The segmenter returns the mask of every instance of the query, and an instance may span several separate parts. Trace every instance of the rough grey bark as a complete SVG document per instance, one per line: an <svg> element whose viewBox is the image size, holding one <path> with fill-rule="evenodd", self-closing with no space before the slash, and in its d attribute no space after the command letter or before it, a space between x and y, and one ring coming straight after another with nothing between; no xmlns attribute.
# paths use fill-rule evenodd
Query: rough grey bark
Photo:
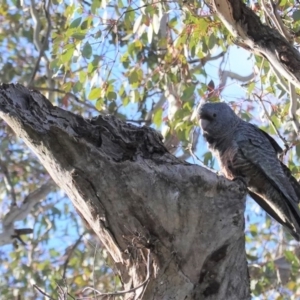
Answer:
<svg viewBox="0 0 300 300"><path fill-rule="evenodd" d="M290 82L294 84L296 87L300 88L300 54L277 30L263 24L258 16L240 0L210 0L221 20L234 37L239 38L244 45L251 51L264 57Z"/></svg>
<svg viewBox="0 0 300 300"><path fill-rule="evenodd" d="M88 120L54 106L37 91L30 91L20 85L4 85L0 85L0 115L37 155L56 183L66 192L76 208L89 224L109 251L116 264L126 290L138 286L146 280L146 284L126 295L124 299L190 299L237 300L250 299L249 282L244 243L244 213L245 190L235 182L231 182L202 167L182 162L167 152L158 133L147 127L136 127L109 116Z"/></svg>

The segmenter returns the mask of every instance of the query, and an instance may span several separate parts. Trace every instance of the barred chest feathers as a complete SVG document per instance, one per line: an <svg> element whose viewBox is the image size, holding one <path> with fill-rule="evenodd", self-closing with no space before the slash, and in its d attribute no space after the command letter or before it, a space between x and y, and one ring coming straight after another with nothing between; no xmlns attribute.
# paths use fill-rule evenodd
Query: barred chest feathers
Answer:
<svg viewBox="0 0 300 300"><path fill-rule="evenodd" d="M220 165L221 170L225 177L231 180L240 175L233 169L233 166L237 164L236 163L238 152L238 147L232 147L232 145L228 147L221 146L222 151L218 149L220 147L210 147L211 150L217 159Z"/></svg>

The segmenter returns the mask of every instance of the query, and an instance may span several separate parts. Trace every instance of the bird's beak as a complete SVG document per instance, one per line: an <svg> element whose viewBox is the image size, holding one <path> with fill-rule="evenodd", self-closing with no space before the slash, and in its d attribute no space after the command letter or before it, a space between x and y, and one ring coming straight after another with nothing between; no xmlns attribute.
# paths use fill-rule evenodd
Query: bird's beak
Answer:
<svg viewBox="0 0 300 300"><path fill-rule="evenodd" d="M209 124L209 120L205 119L202 119L200 115L200 117L199 124L203 131L204 130L205 130L208 124Z"/></svg>
<svg viewBox="0 0 300 300"><path fill-rule="evenodd" d="M205 112L202 108L201 106L198 112L199 114L199 124L203 131L204 130L205 130L210 122L212 118L211 117L209 114L205 113Z"/></svg>

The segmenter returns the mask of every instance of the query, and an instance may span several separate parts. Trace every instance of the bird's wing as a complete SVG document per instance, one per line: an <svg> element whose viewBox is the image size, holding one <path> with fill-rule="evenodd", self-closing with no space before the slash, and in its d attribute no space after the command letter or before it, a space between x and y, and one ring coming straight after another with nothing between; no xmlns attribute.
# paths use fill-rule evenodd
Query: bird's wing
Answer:
<svg viewBox="0 0 300 300"><path fill-rule="evenodd" d="M276 211L276 206L270 207L272 203L268 203L268 199L263 199L259 197L259 203L264 209L267 208L267 212L290 231L294 232L293 236L300 233L300 211L298 205L297 206L298 200L296 194L285 172L281 165L281 163L274 154L270 149L269 145L264 138L261 139L259 135L255 139L251 138L251 133L248 138L238 142L239 148L246 161L252 164L262 172L264 173L274 188L276 188L283 195L284 201L282 205L286 206L290 211L290 219L286 219L279 221L283 216L280 212L281 210ZM285 223L287 222L291 223L288 225ZM294 231L290 229L294 227ZM254 200L258 200L255 197Z"/></svg>
<svg viewBox="0 0 300 300"><path fill-rule="evenodd" d="M299 203L300 201L300 185L293 175L292 174L289 168L281 162L281 166L285 174L288 178L290 182L293 187L297 197L297 203ZM281 148L275 140L267 133L256 126L252 124L255 129L255 130L260 132L261 133L268 139L276 153L279 154L281 154L283 150Z"/></svg>
<svg viewBox="0 0 300 300"><path fill-rule="evenodd" d="M276 152L277 154L281 154L283 150L282 149L274 139L267 133L256 126L252 124L251 124L253 127L267 138L271 144L273 148Z"/></svg>
<svg viewBox="0 0 300 300"><path fill-rule="evenodd" d="M270 145L264 137L260 135L250 135L250 133L248 138L237 142L239 148L245 159L254 165L264 173L267 178L271 181L273 186L279 190L291 203L296 204L299 202L295 192L289 178L286 174L286 170L282 166L281 162L277 158L274 149L270 149Z"/></svg>
<svg viewBox="0 0 300 300"><path fill-rule="evenodd" d="M257 168L266 176L274 188L276 188L283 195L284 201L282 204L288 208L290 212L290 217L287 219L282 213L280 207L277 208L272 202L267 199L264 199L258 195L250 193L251 197L267 212L278 222L286 227L291 234L299 241L300 235L300 211L297 204L298 202L297 194L293 187L293 183L290 179L291 174L287 167L282 167L282 163L278 160L274 151L270 146L266 139L261 135L252 135L250 131L248 138L237 142L240 152L244 157L244 159ZM293 178L295 182L297 180Z"/></svg>

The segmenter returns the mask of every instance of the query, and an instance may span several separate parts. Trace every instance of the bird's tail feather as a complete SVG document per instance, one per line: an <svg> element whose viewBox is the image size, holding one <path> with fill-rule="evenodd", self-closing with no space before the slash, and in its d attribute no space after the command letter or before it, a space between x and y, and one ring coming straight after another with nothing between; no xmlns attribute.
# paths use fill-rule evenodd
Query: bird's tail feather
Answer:
<svg viewBox="0 0 300 300"><path fill-rule="evenodd" d="M300 241L300 217L299 213L294 210L293 208L289 208L292 221L291 219L289 222L284 222L278 215L274 209L263 199L258 195L254 193L249 190L249 194L266 212L286 229L297 241Z"/></svg>

